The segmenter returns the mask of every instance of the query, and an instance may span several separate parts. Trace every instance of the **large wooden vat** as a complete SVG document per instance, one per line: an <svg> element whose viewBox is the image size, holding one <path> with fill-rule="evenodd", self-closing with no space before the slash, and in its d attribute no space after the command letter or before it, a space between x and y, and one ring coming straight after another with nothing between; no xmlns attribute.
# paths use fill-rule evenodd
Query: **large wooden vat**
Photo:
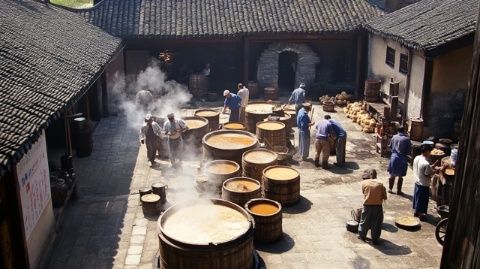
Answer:
<svg viewBox="0 0 480 269"><path fill-rule="evenodd" d="M261 187L260 182L254 179L247 177L235 177L227 180L223 183L222 190L222 199L232 202L242 207L244 206L246 202L252 199L261 197Z"/></svg>
<svg viewBox="0 0 480 269"><path fill-rule="evenodd" d="M210 132L204 136L202 142L203 142L204 156L207 159L216 159L231 160L236 162L240 164L243 153L258 146L258 140L255 135L245 131L231 130L217 130L219 131Z"/></svg>
<svg viewBox="0 0 480 269"><path fill-rule="evenodd" d="M206 163L204 168L205 174L207 177L209 184L214 186L218 193L220 193L223 184L227 179L240 176L241 172L239 164L233 161L227 160L214 160Z"/></svg>
<svg viewBox="0 0 480 269"><path fill-rule="evenodd" d="M242 157L242 166L243 176L249 177L257 180L262 182L263 170L267 167L277 164L278 155L274 152L270 150L266 149L256 148L258 149L253 149L245 152Z"/></svg>
<svg viewBox="0 0 480 269"><path fill-rule="evenodd" d="M297 125L296 116L296 112L297 111L293 110L287 109L289 110L284 110L284 113L290 115L290 126L292 127L296 127Z"/></svg>
<svg viewBox="0 0 480 269"><path fill-rule="evenodd" d="M285 147L286 145L286 141L285 124L281 122L273 121L266 121L257 123L256 130L256 134L259 141L266 144L267 148L272 149L276 146Z"/></svg>
<svg viewBox="0 0 480 269"><path fill-rule="evenodd" d="M256 125L257 123L262 121L272 114L275 106L274 104L262 102L258 102L260 103L252 103L248 104L245 110L246 116L246 127L247 131L254 133L256 132Z"/></svg>
<svg viewBox="0 0 480 269"><path fill-rule="evenodd" d="M200 109L195 111L194 115L198 117L202 117L207 119L209 124L209 131L219 130L219 124L220 112L212 109Z"/></svg>
<svg viewBox="0 0 480 269"><path fill-rule="evenodd" d="M209 132L209 122L206 118L195 116L191 116L193 117L183 117L183 119L187 125L188 129L183 135L184 140L187 145L201 146L202 139L205 134Z"/></svg>
<svg viewBox="0 0 480 269"><path fill-rule="evenodd" d="M300 198L300 175L297 170L287 166L274 165L269 167L265 168L263 172L263 183L265 198L271 199L276 201L284 205L290 205L296 203Z"/></svg>
<svg viewBox="0 0 480 269"><path fill-rule="evenodd" d="M249 201L245 204L245 208L250 215L254 218L255 224L254 240L257 242L267 243L271 243L276 241L281 238L283 234L282 225L282 208L281 204L273 200L262 198L257 198Z"/></svg>
<svg viewBox="0 0 480 269"><path fill-rule="evenodd" d="M380 80L379 80L370 79L365 81L365 87L364 91L365 101L370 102L377 102L380 96L381 82Z"/></svg>
<svg viewBox="0 0 480 269"><path fill-rule="evenodd" d="M164 212L157 222L157 229L160 245L160 268L165 269L252 269L254 265L254 247L253 243L254 223L250 215L241 207L228 201L217 199L195 200L186 203L174 205ZM237 229L231 229L232 225Z"/></svg>
<svg viewBox="0 0 480 269"><path fill-rule="evenodd" d="M208 90L208 79L205 75L199 74L191 74L189 78L189 89L193 96L196 97L201 97L205 96Z"/></svg>
<svg viewBox="0 0 480 269"><path fill-rule="evenodd" d="M249 81L247 85L247 87L249 91L249 96L252 97L256 97L259 93L259 87L257 82L253 81Z"/></svg>

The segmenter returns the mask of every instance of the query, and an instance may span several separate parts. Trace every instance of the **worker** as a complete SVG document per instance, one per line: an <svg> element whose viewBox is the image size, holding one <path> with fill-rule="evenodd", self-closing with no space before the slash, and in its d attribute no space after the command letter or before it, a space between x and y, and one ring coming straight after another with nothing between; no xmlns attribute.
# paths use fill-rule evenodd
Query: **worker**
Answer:
<svg viewBox="0 0 480 269"><path fill-rule="evenodd" d="M328 160L330 153L329 136L333 134L332 124L328 119L323 119L317 123L316 128L315 126L316 132L316 140L315 145L316 149L315 164L316 167L320 167L319 159L322 154L322 169L328 169Z"/></svg>
<svg viewBox="0 0 480 269"><path fill-rule="evenodd" d="M435 172L441 169L441 167L435 167L438 161L431 165L428 160L433 149L433 145L426 143L422 143L421 148L421 155L416 156L413 162L413 172L415 183L413 202L414 216L422 219L422 218L426 216L428 207L431 178Z"/></svg>
<svg viewBox="0 0 480 269"><path fill-rule="evenodd" d="M305 89L306 85L304 83L300 83L299 87L293 91L289 99L287 104L295 104L296 115L297 113L297 116L299 111L302 107L302 105L305 101Z"/></svg>
<svg viewBox="0 0 480 269"><path fill-rule="evenodd" d="M346 149L346 144L347 134L345 130L341 125L340 123L333 119L332 120L330 115L325 115L324 117L332 123L332 128L335 135L336 140L335 144L336 150L336 158L337 162L335 164L339 166L340 166L344 165L345 161Z"/></svg>
<svg viewBox="0 0 480 269"><path fill-rule="evenodd" d="M168 141L169 155L172 167L174 167L179 164L181 164L182 158L183 141L182 137L182 133L189 129L188 128L183 120L176 120L173 113L167 115L168 120L164 123L164 132L168 137Z"/></svg>
<svg viewBox="0 0 480 269"><path fill-rule="evenodd" d="M140 133L140 140L141 144L145 144L147 149L147 156L149 164L151 167L155 165L156 145L157 141L161 134L161 128L153 119L152 114L147 114L144 119L144 122L141 128Z"/></svg>
<svg viewBox="0 0 480 269"><path fill-rule="evenodd" d="M226 108L228 107L230 111L229 123L230 122L238 122L239 120L239 113L242 99L237 95L232 93L231 94L229 90L225 90L223 94L225 98L224 105L222 112L223 113L225 113Z"/></svg>
<svg viewBox="0 0 480 269"><path fill-rule="evenodd" d="M383 211L383 201L387 199L386 189L385 188L381 181L374 179L364 179L362 183L362 192L364 196L364 200L363 207L360 220L358 232L358 238L365 242L368 230L371 230L371 238L373 244L377 244L381 234L383 219L384 218Z"/></svg>
<svg viewBox="0 0 480 269"><path fill-rule="evenodd" d="M310 141L310 128L313 124L308 114L311 110L311 106L305 105L299 110L299 112L297 115L297 124L299 132L299 154L304 162L307 159L309 155Z"/></svg>
<svg viewBox="0 0 480 269"><path fill-rule="evenodd" d="M248 88L246 88L244 84L240 83L238 83L237 88L238 91L237 94L241 99L241 103L240 107L239 118L240 122L245 123L245 111L247 104L248 106L249 98L249 92Z"/></svg>
<svg viewBox="0 0 480 269"><path fill-rule="evenodd" d="M403 178L406 174L408 165L408 161L407 157L411 151L411 143L410 139L405 132L405 127L401 126L397 128L397 134L393 136L390 141L389 146L391 151L391 155L390 160L388 167L388 171L390 175L389 180L389 188L388 192L393 194L392 190L395 182L395 178L398 177L397 188L397 194L402 195Z"/></svg>

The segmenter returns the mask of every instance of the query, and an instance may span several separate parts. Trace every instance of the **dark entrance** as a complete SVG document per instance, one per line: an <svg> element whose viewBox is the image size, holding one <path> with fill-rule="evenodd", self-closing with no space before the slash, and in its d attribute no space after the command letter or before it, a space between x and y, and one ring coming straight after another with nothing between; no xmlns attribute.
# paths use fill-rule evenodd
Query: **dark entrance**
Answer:
<svg viewBox="0 0 480 269"><path fill-rule="evenodd" d="M297 53L290 51L285 51L279 54L279 62L278 85L279 89L286 90L290 91L295 88L295 76L297 67L298 57Z"/></svg>

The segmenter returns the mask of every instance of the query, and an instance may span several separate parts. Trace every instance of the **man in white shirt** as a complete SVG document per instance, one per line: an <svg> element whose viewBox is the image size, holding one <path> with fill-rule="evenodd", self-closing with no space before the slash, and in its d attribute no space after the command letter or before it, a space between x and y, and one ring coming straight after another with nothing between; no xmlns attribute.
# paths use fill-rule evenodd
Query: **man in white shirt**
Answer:
<svg viewBox="0 0 480 269"><path fill-rule="evenodd" d="M249 98L249 91L242 83L238 83L237 88L238 90L237 95L241 98L240 117L239 115L240 121L240 122L245 123L245 109L248 104Z"/></svg>
<svg viewBox="0 0 480 269"><path fill-rule="evenodd" d="M183 145L182 133L188 129L185 122L182 120L175 120L173 112L167 115L168 120L164 124L164 130L168 138L168 142L170 158L171 163L173 168L177 163L181 163L182 159L182 155L181 153Z"/></svg>
<svg viewBox="0 0 480 269"><path fill-rule="evenodd" d="M415 182L415 186L413 200L413 208L415 211L414 216L422 218L426 216L428 207L430 186L431 182L431 178L435 171L440 169L440 167L435 167L437 162L431 165L428 160L430 154L433 149L432 145L425 143L421 145L421 155L415 157L413 164L413 173Z"/></svg>

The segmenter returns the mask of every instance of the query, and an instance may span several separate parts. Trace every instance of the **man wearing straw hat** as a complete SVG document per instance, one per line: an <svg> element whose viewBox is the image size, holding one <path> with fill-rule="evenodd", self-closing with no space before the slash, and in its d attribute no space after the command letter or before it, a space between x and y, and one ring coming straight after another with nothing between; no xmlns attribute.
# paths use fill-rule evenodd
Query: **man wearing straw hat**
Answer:
<svg viewBox="0 0 480 269"><path fill-rule="evenodd" d="M297 124L299 132L299 154L304 162L308 157L309 156L310 140L310 128L313 124L308 114L312 107L305 103L301 109L299 111L297 115Z"/></svg>
<svg viewBox="0 0 480 269"><path fill-rule="evenodd" d="M230 109L230 113L229 122L238 122L239 120L239 115L241 103L241 98L237 95L232 93L228 90L225 90L223 94L225 98L224 105L222 112L224 114L227 107Z"/></svg>
<svg viewBox="0 0 480 269"><path fill-rule="evenodd" d="M154 166L155 162L156 148L156 141L160 136L161 132L161 128L153 119L152 114L147 114L144 119L145 121L141 127L140 136L140 140L141 144L146 144L147 152L147 156L150 166Z"/></svg>
<svg viewBox="0 0 480 269"><path fill-rule="evenodd" d="M182 161L182 155L181 151L183 146L182 133L188 129L188 128L183 120L175 120L173 112L167 115L168 120L164 124L164 130L168 137L168 142L170 159L172 167L176 166L176 165Z"/></svg>

